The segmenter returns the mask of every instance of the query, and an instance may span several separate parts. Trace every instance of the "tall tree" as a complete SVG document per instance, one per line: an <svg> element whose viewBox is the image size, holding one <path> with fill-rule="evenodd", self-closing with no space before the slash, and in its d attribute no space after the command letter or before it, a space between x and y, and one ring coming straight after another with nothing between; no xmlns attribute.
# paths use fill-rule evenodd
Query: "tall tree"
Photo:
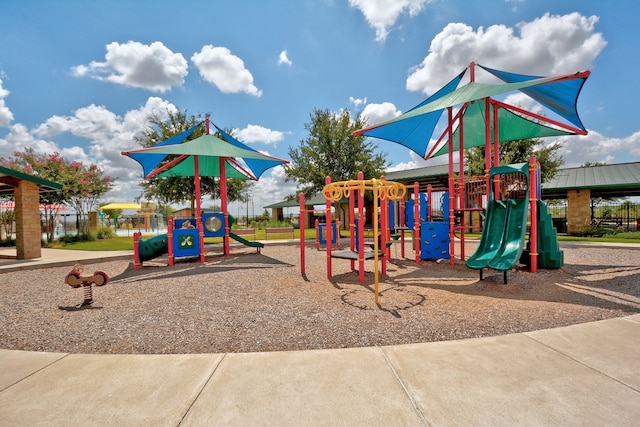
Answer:
<svg viewBox="0 0 640 427"><path fill-rule="evenodd" d="M309 133L308 137L300 142L299 147L290 147L288 153L291 159L291 163L284 166L286 174L286 180L297 180L300 185L300 190L309 196L320 191L325 184L325 177L330 176L333 181L356 179L358 171L362 171L367 179L379 177L389 165L386 160L384 153L377 152L377 144L367 142L365 136L352 136L353 132L366 126L366 121L359 113L354 120L348 110L337 113L326 110L315 109L310 116L311 121L305 124L305 128Z"/></svg>
<svg viewBox="0 0 640 427"><path fill-rule="evenodd" d="M540 139L530 138L500 144L499 151L501 165L505 165L517 163L528 162L529 158L533 156L540 163L541 169L541 176L542 182L547 182L555 176L564 160L558 152L560 148L559 142L542 147L543 143ZM485 175L485 146L480 147L474 147L465 151L465 162L469 175Z"/></svg>
<svg viewBox="0 0 640 427"><path fill-rule="evenodd" d="M109 176L105 176L103 171L94 164L87 166L80 162L72 162L65 159L57 152L51 154L37 153L32 148L28 148L23 152L15 152L12 158L0 158L0 162L3 166L22 171L63 185L63 190L59 192L49 192L40 194L40 202L44 205L47 228L47 241L53 240L53 223L54 219L53 210L56 204L69 204L76 212L79 226L78 230L81 236L87 236L89 231L88 214L91 210L97 207L99 199L112 188L115 179Z"/></svg>
<svg viewBox="0 0 640 427"><path fill-rule="evenodd" d="M164 205L175 203L189 202L193 213L195 209L195 194L194 179L190 177L156 177L141 181L144 197L157 200ZM149 118L149 125L136 140L142 147L148 147L183 132L205 120L200 116L188 116L187 111L179 111L169 114L168 120L153 116ZM229 201L246 201L247 188L251 185L248 181L230 177L227 181L227 196ZM208 195L219 200L220 194L219 178L209 177L201 177L201 195ZM188 140L194 139L204 134L206 130L202 127L195 130ZM175 158L175 156L168 156L160 165L164 164Z"/></svg>

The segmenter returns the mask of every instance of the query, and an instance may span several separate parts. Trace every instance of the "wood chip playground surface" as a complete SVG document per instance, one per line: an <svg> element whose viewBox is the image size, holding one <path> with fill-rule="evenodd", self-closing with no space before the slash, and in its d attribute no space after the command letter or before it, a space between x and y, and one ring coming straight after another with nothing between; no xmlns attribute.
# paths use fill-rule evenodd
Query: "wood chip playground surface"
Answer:
<svg viewBox="0 0 640 427"><path fill-rule="evenodd" d="M222 257L221 245L209 245L206 262L182 261L171 267L166 266L166 258L161 257L146 263L143 269L135 271L131 261L85 262L85 271L103 270L110 275L110 284L94 288L94 304L82 309L74 308L82 299L82 291L63 284L70 267L58 267L0 273L0 348L39 351L81 353L193 353L252 352L378 346L482 337L551 328L640 313L640 248L636 246L607 246L561 244L566 264L560 269L530 273L523 268L510 271L506 286L501 272L487 271L482 282L477 271L468 269L459 259L453 268L448 262L399 259L397 248L392 248L386 276L380 275L380 305L373 303L373 260L365 261L365 283L360 283L348 260L333 259L333 278L327 279L326 252L307 246L305 277L300 274L300 247L294 243L269 242L259 255L254 249L234 244L229 257ZM405 256L413 256L411 248L407 246Z"/></svg>

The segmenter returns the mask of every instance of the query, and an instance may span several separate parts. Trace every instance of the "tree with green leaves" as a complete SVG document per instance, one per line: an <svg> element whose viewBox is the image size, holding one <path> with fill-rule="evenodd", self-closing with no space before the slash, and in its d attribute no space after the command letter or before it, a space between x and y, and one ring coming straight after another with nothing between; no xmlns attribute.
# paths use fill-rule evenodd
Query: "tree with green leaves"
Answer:
<svg viewBox="0 0 640 427"><path fill-rule="evenodd" d="M545 146L540 139L531 138L501 143L499 147L500 165L504 165L527 162L532 155L540 163L541 171L541 178L542 182L546 182L554 177L564 162L564 158L559 154L560 144L556 143ZM485 146L471 148L465 151L465 164L469 175L479 176L485 174Z"/></svg>
<svg viewBox="0 0 640 427"><path fill-rule="evenodd" d="M315 109L310 116L311 122L305 124L305 128L309 133L308 137L300 142L299 147L290 147L288 153L291 159L291 163L284 166L286 174L286 180L297 180L301 190L306 196L310 196L322 190L325 184L325 177L330 176L333 181L340 181L356 179L359 171L363 172L366 179L376 178L383 174L388 166L384 153L377 152L378 144L371 143L363 136L353 136L353 132L366 126L366 121L359 113L355 119L352 118L350 112L346 109L339 113Z"/></svg>
<svg viewBox="0 0 640 427"><path fill-rule="evenodd" d="M88 213L97 207L99 199L112 188L115 178L108 176L104 176L104 172L94 164L87 166L80 162L66 160L57 152L51 154L37 153L31 147L22 152L15 152L12 158L0 158L0 165L28 173L63 185L63 191L41 193L39 201L43 204L47 235L47 241L53 241L55 215L53 214L57 204L69 204L76 212L79 225L79 235L88 237L89 231Z"/></svg>
<svg viewBox="0 0 640 427"><path fill-rule="evenodd" d="M167 205L174 203L190 202L191 210L195 213L195 187L193 177L159 177L155 176L140 182L143 192L142 196L148 199L158 200L160 205ZM149 147L172 137L191 128L204 120L201 116L188 116L187 111L179 111L169 114L168 120L154 116L149 118L149 126L135 140L143 147ZM245 180L230 177L227 181L227 196L229 201L237 201L246 202L246 195L251 183ZM201 177L200 187L202 196L207 195L213 198L220 199L220 191L219 178L211 177ZM203 126L194 131L188 139L189 140L202 136L206 131ZM173 160L176 156L170 155L157 167L159 167Z"/></svg>

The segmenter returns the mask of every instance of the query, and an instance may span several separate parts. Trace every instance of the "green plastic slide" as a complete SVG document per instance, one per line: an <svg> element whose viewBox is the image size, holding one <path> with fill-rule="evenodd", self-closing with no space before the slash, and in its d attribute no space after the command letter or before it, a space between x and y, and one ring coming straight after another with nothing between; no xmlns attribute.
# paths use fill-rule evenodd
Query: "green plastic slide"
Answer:
<svg viewBox="0 0 640 427"><path fill-rule="evenodd" d="M262 242L256 241L250 241L234 233L230 232L229 233L229 237L243 244L243 245L255 248L259 254L262 248L264 248L264 244Z"/></svg>
<svg viewBox="0 0 640 427"><path fill-rule="evenodd" d="M488 266L494 270L503 271L511 270L519 261L524 248L527 216L527 200L508 200L507 217L507 221L504 228L504 233L500 249L493 259L489 261Z"/></svg>
<svg viewBox="0 0 640 427"><path fill-rule="evenodd" d="M527 199L520 200L493 201L489 204L483 232L480 243L476 251L466 262L467 267L475 269L491 268L500 271L507 271L513 268L519 261L524 248L527 216Z"/></svg>
<svg viewBox="0 0 640 427"><path fill-rule="evenodd" d="M502 245L502 240L504 236L504 228L507 218L507 205L501 201L490 201L488 205L485 221L485 225L478 248L472 256L467 259L466 264L468 268L477 269L487 268L491 260L496 256Z"/></svg>

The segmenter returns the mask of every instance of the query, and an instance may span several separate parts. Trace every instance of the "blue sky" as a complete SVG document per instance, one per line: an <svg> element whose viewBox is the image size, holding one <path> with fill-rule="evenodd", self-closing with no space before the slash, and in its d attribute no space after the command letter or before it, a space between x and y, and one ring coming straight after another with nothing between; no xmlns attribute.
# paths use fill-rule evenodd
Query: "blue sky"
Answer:
<svg viewBox="0 0 640 427"><path fill-rule="evenodd" d="M633 101L640 92L637 20L640 4L632 0L605 1L545 0L386 0L150 1L0 0L0 157L28 147L44 152L58 151L68 159L98 164L106 173L119 179L104 201L131 201L139 195L140 166L119 153L138 147L133 138L146 126L148 116L179 108L191 114L210 113L213 121L221 127L235 129L239 138L256 149L286 159L288 149L307 137L305 126L313 109L361 111L373 124L407 111L463 70L472 61L492 68L532 75L550 75L587 69L592 72L578 100L578 110L589 135L561 138L565 166L577 166L587 161L613 163L640 161L640 126ZM295 182L284 182L282 168L274 168L253 185L252 195L255 212L295 191ZM426 163L399 145L375 139L394 169L421 166ZM539 107L522 96L511 94L507 101L536 111ZM426 164L441 163L439 157Z"/></svg>

